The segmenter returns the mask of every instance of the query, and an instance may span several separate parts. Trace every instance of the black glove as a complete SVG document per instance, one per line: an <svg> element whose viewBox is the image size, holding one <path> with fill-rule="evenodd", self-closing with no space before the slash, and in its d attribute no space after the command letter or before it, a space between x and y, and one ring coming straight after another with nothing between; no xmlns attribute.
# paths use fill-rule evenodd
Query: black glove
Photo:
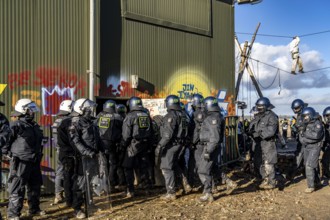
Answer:
<svg viewBox="0 0 330 220"><path fill-rule="evenodd" d="M124 141L122 140L118 146L118 151L122 152L126 150L126 145Z"/></svg>

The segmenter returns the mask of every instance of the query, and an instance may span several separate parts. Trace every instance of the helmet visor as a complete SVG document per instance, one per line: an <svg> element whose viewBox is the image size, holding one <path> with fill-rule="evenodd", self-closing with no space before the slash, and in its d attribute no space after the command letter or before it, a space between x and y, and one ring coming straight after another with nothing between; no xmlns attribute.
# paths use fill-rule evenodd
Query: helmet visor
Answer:
<svg viewBox="0 0 330 220"><path fill-rule="evenodd" d="M303 107L296 107L298 108L293 108L293 112L296 113L296 114L301 112L302 108Z"/></svg>
<svg viewBox="0 0 330 220"><path fill-rule="evenodd" d="M309 123L311 120L311 118L309 114L305 114L307 115L302 115L303 121L305 123Z"/></svg>
<svg viewBox="0 0 330 220"><path fill-rule="evenodd" d="M31 112L35 113L40 111L40 110L34 102L32 102L28 104L25 108Z"/></svg>
<svg viewBox="0 0 330 220"><path fill-rule="evenodd" d="M329 124L330 122L330 114L328 114L324 116L324 119L325 123Z"/></svg>
<svg viewBox="0 0 330 220"><path fill-rule="evenodd" d="M256 108L258 113L264 113L266 111L266 107L263 105L257 105Z"/></svg>

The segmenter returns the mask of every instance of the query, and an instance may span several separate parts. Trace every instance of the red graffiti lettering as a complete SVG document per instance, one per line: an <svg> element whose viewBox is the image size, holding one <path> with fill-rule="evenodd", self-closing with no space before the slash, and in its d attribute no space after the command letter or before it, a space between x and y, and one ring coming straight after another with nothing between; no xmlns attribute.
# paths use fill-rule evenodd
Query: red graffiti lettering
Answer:
<svg viewBox="0 0 330 220"><path fill-rule="evenodd" d="M21 86L30 84L29 83L29 81L31 76L31 72L29 71L23 71L19 73L10 73L8 74L8 78L9 88L12 89L16 86Z"/></svg>
<svg viewBox="0 0 330 220"><path fill-rule="evenodd" d="M71 73L65 70L58 68L42 67L38 67L35 73L36 77L34 81L34 85L37 86L49 87L53 87L57 85L62 88L68 87L71 88L76 88L74 92L76 95L79 90L81 93L83 97L85 94L85 88L87 85L86 81L82 78L78 78L77 74Z"/></svg>

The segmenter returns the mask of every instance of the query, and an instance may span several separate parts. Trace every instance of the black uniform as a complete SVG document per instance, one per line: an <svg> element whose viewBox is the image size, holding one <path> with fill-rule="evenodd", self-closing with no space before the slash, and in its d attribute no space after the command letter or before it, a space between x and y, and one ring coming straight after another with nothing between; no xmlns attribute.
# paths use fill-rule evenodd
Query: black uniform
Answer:
<svg viewBox="0 0 330 220"><path fill-rule="evenodd" d="M324 128L322 122L317 119L312 119L307 125L300 135L300 140L303 146L304 152L304 162L308 188L315 188L315 183L319 183L318 170L318 161L321 149L323 145L324 132Z"/></svg>
<svg viewBox="0 0 330 220"><path fill-rule="evenodd" d="M304 127L303 119L301 113L299 114L297 114L297 118L296 122L294 126L294 130L296 130L298 134L297 137L297 141L296 158L296 163L297 169L303 165L304 154L304 150L302 145L301 142L301 134L305 126Z"/></svg>
<svg viewBox="0 0 330 220"><path fill-rule="evenodd" d="M10 173L8 182L9 202L7 211L8 217L19 217L22 211L25 192L25 187L27 187L27 192L29 208L29 213L33 214L40 211L40 190L42 183L42 178L40 164L42 157L42 145L43 133L38 124L33 121L28 121L22 117L15 121L10 126L12 132L9 143L3 150L3 154L11 154L12 158L10 162Z"/></svg>
<svg viewBox="0 0 330 220"><path fill-rule="evenodd" d="M258 137L253 137L253 134L257 133L255 131L255 129L256 125L259 119L259 114L255 114L253 119L252 119L248 129L248 134L252 141L251 150L251 156L253 159L253 165L254 169L253 171L257 177L257 178L261 178L260 169L260 168L262 164L262 153L260 144L258 144L258 146L256 141L260 138Z"/></svg>
<svg viewBox="0 0 330 220"><path fill-rule="evenodd" d="M330 126L329 124L325 124L325 139L322 150L323 150L322 163L322 173L324 177L330 178Z"/></svg>
<svg viewBox="0 0 330 220"><path fill-rule="evenodd" d="M260 167L260 173L265 182L270 185L275 186L275 168L274 166L277 162L277 154L275 140L278 130L278 116L274 112L270 110L266 110L266 112L258 114L257 121L255 125L255 134L254 134L256 145L256 151L260 146L261 152L262 165ZM259 157L254 159L260 159ZM257 157L257 155L254 156Z"/></svg>
<svg viewBox="0 0 330 220"><path fill-rule="evenodd" d="M200 141L197 146L196 155L196 160L198 168L198 172L200 179L204 186L204 190L203 193L211 193L212 187L212 177L211 173L213 166L216 161L218 154L217 148L219 148L221 141L221 124L222 124L221 120L220 113L216 111L212 112L208 112L202 124L199 137Z"/></svg>
<svg viewBox="0 0 330 220"><path fill-rule="evenodd" d="M164 116L163 123L160 130L161 132L161 139L157 146L162 149L161 154L161 161L160 168L162 172L165 179L166 189L168 194L175 194L175 176L174 169L177 169L179 156L180 151L183 146L183 142L186 137L187 133L186 115L180 110L175 110L169 109L167 114Z"/></svg>
<svg viewBox="0 0 330 220"><path fill-rule="evenodd" d="M56 159L57 165L55 175L55 194L58 194L63 192L64 191L63 184L63 177L64 179L63 172L63 165L59 159L59 149L58 140L57 129L60 125L63 119L62 115L61 117L60 115L55 121L52 126L52 132L56 149Z"/></svg>
<svg viewBox="0 0 330 220"><path fill-rule="evenodd" d="M84 176L88 171L89 175L89 179L98 174L98 160L96 159L96 155L99 151L99 132L97 127L91 118L82 116L75 116L74 112L71 122L71 126L69 128L69 132L71 144L74 148L76 153L75 156L75 173L73 179L74 184L73 189L74 194L73 197L73 202L72 206L76 212L80 210L83 202L83 195L86 191L85 190L86 184L90 184L90 182L86 182L86 176Z"/></svg>
<svg viewBox="0 0 330 220"><path fill-rule="evenodd" d="M113 187L118 184L117 178L116 176L119 159L118 156L118 151L117 147L120 142L122 133L123 118L119 114L102 111L97 116L97 125L99 129L100 137L100 143L101 149L103 149L108 159L109 167L108 165L109 173L110 186Z"/></svg>
<svg viewBox="0 0 330 220"><path fill-rule="evenodd" d="M56 132L56 137L57 141L59 162L58 166L62 166L63 171L63 186L65 194L66 202L68 206L71 206L73 201L73 194L72 189L73 185L74 165L74 160L75 152L72 146L71 147L69 132L69 128L71 124L71 116L67 115L61 117L56 120L57 122L55 127L53 127L53 133ZM58 168L57 171L58 173Z"/></svg>
<svg viewBox="0 0 330 220"><path fill-rule="evenodd" d="M11 134L11 132L9 122L7 118L2 114L0 112L0 149L2 149L5 145L9 139ZM2 175L0 175L0 190L3 186L2 185ZM2 173L1 168L2 166L0 162L0 173ZM1 159L1 150L0 152L0 161Z"/></svg>
<svg viewBox="0 0 330 220"><path fill-rule="evenodd" d="M150 187L151 183L148 172L148 167L150 166L148 158L148 152L151 147L152 143L152 126L150 117L143 108L139 109L132 109L127 115L123 123L122 134L123 140L121 144L122 148L126 149L124 159L122 165L124 168L128 190L129 193L134 193L134 173L133 169L139 170L140 178L142 182L146 187Z"/></svg>
<svg viewBox="0 0 330 220"><path fill-rule="evenodd" d="M206 115L205 111L201 108L196 108L196 109L193 114L193 126L192 124L193 130L192 145L190 149L190 154L188 166L189 172L188 170L189 176L189 183L192 185L196 185L196 182L195 177L197 173L197 162L195 161L199 161L202 153L202 148L200 147L197 148L198 145L200 145L200 137L201 127Z"/></svg>

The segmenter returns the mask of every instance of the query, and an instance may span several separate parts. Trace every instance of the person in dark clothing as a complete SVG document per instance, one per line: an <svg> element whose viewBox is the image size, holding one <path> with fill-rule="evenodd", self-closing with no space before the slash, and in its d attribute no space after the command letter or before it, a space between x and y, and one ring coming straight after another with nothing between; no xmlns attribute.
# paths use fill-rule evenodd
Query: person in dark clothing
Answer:
<svg viewBox="0 0 330 220"><path fill-rule="evenodd" d="M269 98L263 97L258 99L256 103L256 107L258 114L255 118L253 133L252 135L255 141L256 146L256 151L254 156L255 160L261 161L261 165L259 169L262 177L263 181L259 186L259 188L264 189L271 189L275 188L276 184L275 175L275 165L277 162L277 154L275 140L278 130L278 116L271 110L275 107L270 103ZM261 149L259 156L257 149Z"/></svg>
<svg viewBox="0 0 330 220"><path fill-rule="evenodd" d="M152 136L153 134L151 120L150 116L147 114L140 98L136 97L132 97L128 100L129 112L123 122L121 148L125 150L125 154L124 159L122 165L124 168L126 178L127 186L127 197L129 198L134 197L134 169L138 169L141 182L140 185L144 187L147 191L151 188L151 183L148 171L148 168L150 165L148 158L148 153L151 146L152 148Z"/></svg>
<svg viewBox="0 0 330 220"><path fill-rule="evenodd" d="M23 205L25 193L25 188L27 188L27 193L29 209L29 215L45 215L46 213L40 209L40 193L42 182L42 178L40 166L40 163L42 159L42 149L43 133L39 125L34 120L35 113L39 111L39 110L35 103L29 99L19 99L15 105L15 110L14 114L18 119L10 124L11 134L10 138L6 145L2 149L2 154L10 158L10 172L8 182L9 202L7 212L8 219L12 220L19 219Z"/></svg>
<svg viewBox="0 0 330 220"><path fill-rule="evenodd" d="M175 171L177 172L178 167L179 155L181 151L183 146L183 142L187 136L187 132L186 115L182 111L180 104L180 99L175 95L169 95L165 100L165 104L168 113L164 116L163 123L160 130L161 134L161 139L158 144L154 154L161 158L160 167L165 180L166 190L167 191L166 195L161 198L167 200L176 200L175 189Z"/></svg>
<svg viewBox="0 0 330 220"><path fill-rule="evenodd" d="M93 198L87 198L93 193L89 191L92 189L90 180L98 174L98 161L96 157L100 150L99 145L99 132L97 127L94 122L95 117L93 117L96 105L92 100L82 98L75 101L72 114L71 124L69 127L69 134L71 145L75 149L75 154L74 158L75 162L74 166L75 166L73 178L73 198L72 207L75 212L76 218L81 219L86 217L86 214L81 209L84 199L83 195L85 194L86 204L87 204L86 211L88 215L88 208L92 206L91 202Z"/></svg>
<svg viewBox="0 0 330 220"><path fill-rule="evenodd" d="M185 116L186 124L186 128L188 130L184 132L187 134L186 138L182 142L183 147L179 153L178 172L178 178L177 182L178 184L178 188L182 186L185 193L187 194L191 192L192 188L189 183L188 179L189 175L189 168L188 170L189 164L190 150L192 135L193 134L192 123L191 119L185 110L185 105L181 102L180 101L180 105L183 115Z"/></svg>
<svg viewBox="0 0 330 220"><path fill-rule="evenodd" d="M73 101L71 100L65 100L61 102L57 119L55 121L52 126L52 131L54 142L55 142L57 159L57 166L55 174L55 195L54 204L56 204L60 203L64 201L63 192L67 191L65 197L66 195L67 204L70 205L72 204L72 200L71 195L72 195L71 190L64 190L64 181L68 181L72 178L71 177L64 179L64 167L59 157L60 151L60 144L64 147L61 148L71 148L69 141L69 136L68 138L67 132L60 132L60 135L58 135L58 129L61 125L63 121L70 119L69 115L72 111L73 105ZM63 143L64 145L68 145L70 146L63 146ZM66 122L65 123L68 125Z"/></svg>
<svg viewBox="0 0 330 220"><path fill-rule="evenodd" d="M216 98L210 96L210 97L205 98L203 102L205 110L205 118L202 123L200 129L199 138L199 142L197 145L197 149L195 153L196 157L196 161L198 169L198 174L201 181L204 186L203 196L198 199L202 202L207 202L205 201L213 202L212 189L212 169L217 160L218 154L217 148L219 149L221 141L221 122L220 109Z"/></svg>
<svg viewBox="0 0 330 220"><path fill-rule="evenodd" d="M0 149L2 149L5 145L9 139L11 134L11 132L9 122L5 115L4 116L1 112L0 115ZM2 182L2 175L0 175L0 191L3 187ZM2 163L0 163L0 173L2 173L1 167L2 169ZM0 101L0 106L4 106L5 105L4 103ZM0 152L0 161L2 157L2 155L1 150ZM1 218L1 214L0 216Z"/></svg>
<svg viewBox="0 0 330 220"><path fill-rule="evenodd" d="M65 194L65 201L67 206L71 208L73 198L72 195L72 188L73 184L72 177L74 174L74 151L70 143L68 128L71 123L71 118L70 113L72 112L74 103L72 100L65 100L61 102L59 110L58 117L55 121L52 127L53 136L56 144L57 154L58 158L57 162L57 166L55 180L55 195L54 204L57 204L63 200L63 195L62 190Z"/></svg>
<svg viewBox="0 0 330 220"><path fill-rule="evenodd" d="M304 152L304 161L307 184L308 188L306 188L305 192L308 193L315 191L315 187L320 183L318 166L318 162L320 154L321 148L323 146L324 134L324 128L322 122L319 120L315 111L312 107L307 107L303 109L301 114L303 122L303 128L301 131L300 140L303 146Z"/></svg>
<svg viewBox="0 0 330 220"><path fill-rule="evenodd" d="M117 169L119 160L117 152L118 152L117 146L120 144L122 132L123 118L118 114L116 112L115 105L116 107L116 102L112 100L107 100L103 106L103 111L97 115L97 125L99 129L100 136L100 140L101 148L103 149L108 160L108 164L110 187L111 191L114 191L115 187L118 183L117 173Z"/></svg>
<svg viewBox="0 0 330 220"><path fill-rule="evenodd" d="M323 119L325 126L325 140L322 148L323 154L321 162L322 164L322 176L329 179L330 177L330 106L326 108L325 108L323 112Z"/></svg>
<svg viewBox="0 0 330 220"><path fill-rule="evenodd" d="M291 107L291 108L296 115L296 122L294 123L293 130L296 131L297 146L296 151L296 168L295 173L302 167L304 162L303 161L304 157L303 153L304 153L303 147L300 141L301 136L300 138L302 132L304 128L304 125L303 120L301 114L304 108L308 106L308 104L303 102L301 99L296 99L292 102ZM292 174L293 176L296 174Z"/></svg>
<svg viewBox="0 0 330 220"><path fill-rule="evenodd" d="M250 154L250 158L247 158L253 161L253 167L251 170L252 173L259 179L261 179L261 176L259 170L261 166L262 162L261 149L259 145L256 145L256 140L254 140L258 138L253 138L253 134L255 133L255 126L259 119L258 112L256 106L255 106L251 109L250 113L253 114L253 117L251 121L247 130L247 134L249 138L248 140L251 142Z"/></svg>
<svg viewBox="0 0 330 220"><path fill-rule="evenodd" d="M199 179L195 178L198 176L197 171L197 166L196 161L199 159L200 155L197 151L196 153L197 146L200 142L200 138L199 138L201 130L201 126L205 118L205 112L203 108L202 109L202 105L204 98L202 95L198 94L194 94L192 97L191 106L193 110L192 119L192 138L191 145L189 149L190 154L188 164L188 166L189 182L191 186L196 187L201 183L199 183Z"/></svg>

